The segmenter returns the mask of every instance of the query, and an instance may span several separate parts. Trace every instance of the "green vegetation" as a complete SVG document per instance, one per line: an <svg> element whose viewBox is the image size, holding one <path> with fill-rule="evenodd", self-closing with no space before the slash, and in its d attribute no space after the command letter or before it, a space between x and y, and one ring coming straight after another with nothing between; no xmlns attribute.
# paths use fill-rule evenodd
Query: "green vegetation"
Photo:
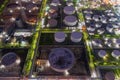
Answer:
<svg viewBox="0 0 120 80"><path fill-rule="evenodd" d="M5 0L1 6L0 7L0 16L2 12L9 1L10 0Z"/></svg>
<svg viewBox="0 0 120 80"><path fill-rule="evenodd" d="M88 36L87 32L83 32L84 38L86 44L87 50L90 60L89 66L90 66L92 70L95 69L94 63L93 60L94 56L92 54L92 50L89 44L89 34Z"/></svg>
<svg viewBox="0 0 120 80"><path fill-rule="evenodd" d="M29 48L30 45L25 46L21 46L21 44L17 42L15 43L1 43L0 41L0 48L21 48L26 47L24 48Z"/></svg>
<svg viewBox="0 0 120 80"><path fill-rule="evenodd" d="M84 18L82 13L81 11L78 15L79 18L81 22L84 22Z"/></svg>
<svg viewBox="0 0 120 80"><path fill-rule="evenodd" d="M119 69L115 69L114 71L116 79L120 80L118 79L120 79L120 67Z"/></svg>
<svg viewBox="0 0 120 80"><path fill-rule="evenodd" d="M57 32L62 31L66 33L69 33L73 30L63 29L42 29L42 33L53 33Z"/></svg>
<svg viewBox="0 0 120 80"><path fill-rule="evenodd" d="M32 45L31 43L31 48L29 49L28 54L26 59L26 63L24 67L24 71L25 73L23 74L28 75L29 74L32 64L33 56L34 58L34 53L36 46L38 40L37 40L39 35L37 34L39 34L37 30L36 33L34 35L32 41L33 39ZM39 24L38 27L40 26Z"/></svg>
<svg viewBox="0 0 120 80"><path fill-rule="evenodd" d="M29 49L28 54L26 60L26 65L25 63L23 71L25 76L28 76L31 70L33 59L36 52L36 50L38 46L37 46L39 42L38 40L40 36L41 24L42 23L38 19L38 25L36 29L36 31L34 35L32 41L33 39L32 45L31 43L31 48ZM43 0L42 3L41 9L40 10L38 18L39 16L39 19L41 19L43 17L44 13L45 7L47 0Z"/></svg>
<svg viewBox="0 0 120 80"><path fill-rule="evenodd" d="M27 40L26 44L23 45L22 43L16 40L14 41L12 41L12 37L10 41L11 42L6 42L0 41L0 48L29 48L31 43L32 43L31 40L32 36L30 37L29 37L25 40Z"/></svg>

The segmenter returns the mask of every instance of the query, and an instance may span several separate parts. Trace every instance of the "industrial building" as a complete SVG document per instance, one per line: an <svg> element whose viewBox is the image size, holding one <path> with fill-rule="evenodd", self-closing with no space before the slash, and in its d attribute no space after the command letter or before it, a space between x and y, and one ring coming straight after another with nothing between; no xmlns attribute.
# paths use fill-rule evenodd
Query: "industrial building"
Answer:
<svg viewBox="0 0 120 80"><path fill-rule="evenodd" d="M119 4L120 4L119 0L62 0L3 0L0 4L0 80L120 80L120 19Z"/></svg>

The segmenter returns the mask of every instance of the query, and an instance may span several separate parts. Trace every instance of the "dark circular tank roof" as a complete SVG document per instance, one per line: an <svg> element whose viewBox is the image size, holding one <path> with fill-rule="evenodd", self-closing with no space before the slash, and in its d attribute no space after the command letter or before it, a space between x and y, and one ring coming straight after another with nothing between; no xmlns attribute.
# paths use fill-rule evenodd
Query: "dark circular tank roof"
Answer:
<svg viewBox="0 0 120 80"><path fill-rule="evenodd" d="M112 39L108 39L107 42L107 44L112 44Z"/></svg>
<svg viewBox="0 0 120 80"><path fill-rule="evenodd" d="M16 59L17 61L17 56L14 52L10 52L6 54L2 57L1 62L3 65L8 66L14 63L15 63Z"/></svg>
<svg viewBox="0 0 120 80"><path fill-rule="evenodd" d="M98 44L102 44L102 40L100 39L94 39L93 41Z"/></svg>
<svg viewBox="0 0 120 80"><path fill-rule="evenodd" d="M57 12L51 13L49 11L49 16L52 18L57 18L58 14Z"/></svg>
<svg viewBox="0 0 120 80"><path fill-rule="evenodd" d="M93 15L93 19L97 19L101 16L98 15Z"/></svg>
<svg viewBox="0 0 120 80"><path fill-rule="evenodd" d="M112 28L113 28L112 24L107 24L107 26L105 27Z"/></svg>
<svg viewBox="0 0 120 80"><path fill-rule="evenodd" d="M105 75L105 79L108 80L115 80L115 76L113 72L107 72Z"/></svg>
<svg viewBox="0 0 120 80"><path fill-rule="evenodd" d="M74 11L76 9L72 6L66 6L65 8L64 6L64 11L69 11L67 12L71 11Z"/></svg>
<svg viewBox="0 0 120 80"><path fill-rule="evenodd" d="M113 50L113 52L112 53L116 56L120 56L120 51L118 50Z"/></svg>
<svg viewBox="0 0 120 80"><path fill-rule="evenodd" d="M78 39L82 37L82 33L80 32L72 32L71 35L73 38Z"/></svg>
<svg viewBox="0 0 120 80"><path fill-rule="evenodd" d="M105 50L100 50L98 54L98 55L102 57L106 56L106 54L107 54Z"/></svg>
<svg viewBox="0 0 120 80"><path fill-rule="evenodd" d="M53 19L50 19L48 22L48 23L51 27L55 27L57 24L57 20Z"/></svg>
<svg viewBox="0 0 120 80"><path fill-rule="evenodd" d="M88 13L84 15L87 17L91 17L91 14Z"/></svg>
<svg viewBox="0 0 120 80"><path fill-rule="evenodd" d="M53 49L52 49L51 53L49 55L49 61L52 68L55 69L53 68L60 70L67 70L71 68L72 68L72 67L74 63L75 58L73 53L71 52L72 51L66 48L55 48Z"/></svg>
<svg viewBox="0 0 120 80"><path fill-rule="evenodd" d="M53 10L58 11L58 6L50 6L50 9Z"/></svg>
<svg viewBox="0 0 120 80"><path fill-rule="evenodd" d="M59 39L65 38L65 33L63 32L58 32L54 34L55 37Z"/></svg>
<svg viewBox="0 0 120 80"><path fill-rule="evenodd" d="M76 21L78 19L74 16L66 16L64 20L68 22L71 22L72 23Z"/></svg>
<svg viewBox="0 0 120 80"><path fill-rule="evenodd" d="M118 44L120 44L120 39L117 39L116 42Z"/></svg>
<svg viewBox="0 0 120 80"><path fill-rule="evenodd" d="M60 1L58 0L52 0L52 2L50 3L60 4Z"/></svg>
<svg viewBox="0 0 120 80"><path fill-rule="evenodd" d="M37 4L29 3L28 3L26 7L29 11L30 10L36 7L38 7Z"/></svg>

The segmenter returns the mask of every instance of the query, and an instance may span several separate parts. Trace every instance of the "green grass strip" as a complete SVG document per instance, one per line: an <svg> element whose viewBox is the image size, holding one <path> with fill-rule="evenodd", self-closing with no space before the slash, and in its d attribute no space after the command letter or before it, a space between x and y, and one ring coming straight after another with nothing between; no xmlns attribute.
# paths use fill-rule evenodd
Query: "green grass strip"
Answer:
<svg viewBox="0 0 120 80"><path fill-rule="evenodd" d="M38 40L39 36L40 36L39 32L41 28L41 23L39 19L38 23L39 22L37 27L36 30L37 30L34 35L33 37L33 41L31 45L31 47L28 52L28 54L26 60L26 65L25 63L23 71L25 76L28 76L30 72L31 69L34 56L37 46L36 46L38 43L37 44ZM44 14L44 10L47 0L43 0L42 3L41 10L40 8L39 16L37 16L41 19L42 18Z"/></svg>

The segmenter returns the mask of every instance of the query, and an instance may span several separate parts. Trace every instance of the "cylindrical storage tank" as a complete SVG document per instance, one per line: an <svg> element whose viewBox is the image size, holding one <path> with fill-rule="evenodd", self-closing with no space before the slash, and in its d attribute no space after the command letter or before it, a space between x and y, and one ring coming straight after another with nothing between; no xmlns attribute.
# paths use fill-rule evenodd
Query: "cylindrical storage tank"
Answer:
<svg viewBox="0 0 120 80"><path fill-rule="evenodd" d="M40 5L42 2L42 0L32 0L32 3L35 4Z"/></svg>
<svg viewBox="0 0 120 80"><path fill-rule="evenodd" d="M105 50L101 50L98 52L98 56L102 58L104 58L107 54Z"/></svg>
<svg viewBox="0 0 120 80"><path fill-rule="evenodd" d="M73 2L71 1L67 1L66 4L68 6L72 6L73 4Z"/></svg>
<svg viewBox="0 0 120 80"><path fill-rule="evenodd" d="M116 39L116 45L117 43L120 47L120 39Z"/></svg>
<svg viewBox="0 0 120 80"><path fill-rule="evenodd" d="M116 17L110 17L108 21L111 22L115 22L119 19Z"/></svg>
<svg viewBox="0 0 120 80"><path fill-rule="evenodd" d="M54 38L56 42L64 42L65 40L66 34L63 32L57 32L54 34Z"/></svg>
<svg viewBox="0 0 120 80"><path fill-rule="evenodd" d="M20 63L20 59L14 52L10 52L6 54L2 57L1 62L1 64L8 68L10 68L14 66L15 65L19 65Z"/></svg>
<svg viewBox="0 0 120 80"><path fill-rule="evenodd" d="M6 6L8 7L6 7L9 12L10 13L15 14L20 12L20 8L21 9L19 4L13 3L11 3Z"/></svg>
<svg viewBox="0 0 120 80"><path fill-rule="evenodd" d="M93 18L93 20L97 21L101 20L100 19L99 15L94 15Z"/></svg>
<svg viewBox="0 0 120 80"><path fill-rule="evenodd" d="M120 28L120 25L119 25L115 23L112 24L113 28L117 29Z"/></svg>
<svg viewBox="0 0 120 80"><path fill-rule="evenodd" d="M7 22L12 22L10 21L13 16L6 15L2 14L2 16L0 16L1 21L6 23ZM14 19L15 21L15 18Z"/></svg>
<svg viewBox="0 0 120 80"><path fill-rule="evenodd" d="M112 47L112 43L113 43L111 39L109 39L105 41L105 43L108 47Z"/></svg>
<svg viewBox="0 0 120 80"><path fill-rule="evenodd" d="M49 12L52 13L59 11L58 10L58 6L50 6Z"/></svg>
<svg viewBox="0 0 120 80"><path fill-rule="evenodd" d="M91 20L91 15L92 14L88 13L86 15L85 13L85 17L87 20Z"/></svg>
<svg viewBox="0 0 120 80"><path fill-rule="evenodd" d="M115 80L115 76L113 72L107 72L105 75L105 80Z"/></svg>
<svg viewBox="0 0 120 80"><path fill-rule="evenodd" d="M70 15L71 15L75 13L75 8L72 6L68 6L64 7L64 10L63 10L65 14Z"/></svg>
<svg viewBox="0 0 120 80"><path fill-rule="evenodd" d="M23 23L22 23L21 19L17 18L15 22L17 26L17 27L22 28L23 27Z"/></svg>
<svg viewBox="0 0 120 80"><path fill-rule="evenodd" d="M73 67L75 60L74 53L73 55L72 51L66 48L56 48L52 49L49 55L49 62L52 69L58 72L64 72L71 69Z"/></svg>
<svg viewBox="0 0 120 80"><path fill-rule="evenodd" d="M97 30L97 33L101 35L102 34L106 31L105 30L104 28L101 28Z"/></svg>
<svg viewBox="0 0 120 80"><path fill-rule="evenodd" d="M53 19L51 19L48 21L48 25L51 27L53 27L57 26L57 20Z"/></svg>
<svg viewBox="0 0 120 80"><path fill-rule="evenodd" d="M90 20L86 20L86 23L90 23Z"/></svg>
<svg viewBox="0 0 120 80"><path fill-rule="evenodd" d="M69 26L75 26L77 23L78 22L76 16L66 16L64 19L64 23Z"/></svg>
<svg viewBox="0 0 120 80"><path fill-rule="evenodd" d="M94 25L89 25L91 26L87 27L87 30L90 31L95 31L96 29Z"/></svg>
<svg viewBox="0 0 120 80"><path fill-rule="evenodd" d="M120 22L118 21L116 24L120 26Z"/></svg>
<svg viewBox="0 0 120 80"><path fill-rule="evenodd" d="M120 35L120 28L119 29L115 29L112 31L116 34L114 35Z"/></svg>
<svg viewBox="0 0 120 80"><path fill-rule="evenodd" d="M56 12L51 13L49 12L48 16L49 14L49 18L57 18L58 17L58 13Z"/></svg>
<svg viewBox="0 0 120 80"><path fill-rule="evenodd" d="M107 23L107 18L105 16L101 16L100 19L101 22L103 23Z"/></svg>
<svg viewBox="0 0 120 80"><path fill-rule="evenodd" d="M8 23L14 22L18 16L19 15L11 15L7 14L9 15L3 14L2 14L0 18L1 20L2 21Z"/></svg>
<svg viewBox="0 0 120 80"><path fill-rule="evenodd" d="M114 58L118 59L120 56L120 51L118 50L113 50L111 54Z"/></svg>
<svg viewBox="0 0 120 80"><path fill-rule="evenodd" d="M116 15L112 12L107 12L107 16L111 17Z"/></svg>
<svg viewBox="0 0 120 80"><path fill-rule="evenodd" d="M52 0L51 5L56 6L60 5L60 1L58 0Z"/></svg>
<svg viewBox="0 0 120 80"><path fill-rule="evenodd" d="M102 40L98 39L94 39L92 42L93 45L98 47L102 47Z"/></svg>
<svg viewBox="0 0 120 80"><path fill-rule="evenodd" d="M72 42L76 42L76 43L81 41L82 37L82 33L80 32L72 32L71 35L71 40Z"/></svg>
<svg viewBox="0 0 120 80"><path fill-rule="evenodd" d="M37 5L37 4L30 3L26 3L27 5L26 4L26 9L28 12L34 14L31 12L36 12L37 15L39 9Z"/></svg>
<svg viewBox="0 0 120 80"><path fill-rule="evenodd" d="M102 23L98 22L99 23L95 23L95 27L98 28L102 27Z"/></svg>
<svg viewBox="0 0 120 80"><path fill-rule="evenodd" d="M106 26L106 30L111 33L113 33L113 26L109 24Z"/></svg>
<svg viewBox="0 0 120 80"><path fill-rule="evenodd" d="M21 0L21 2L23 2L27 3L31 1L32 0Z"/></svg>
<svg viewBox="0 0 120 80"><path fill-rule="evenodd" d="M83 13L88 14L93 14L92 10L88 9L89 10L84 10Z"/></svg>
<svg viewBox="0 0 120 80"><path fill-rule="evenodd" d="M113 40L113 46L116 48L120 48L120 39L117 39Z"/></svg>
<svg viewBox="0 0 120 80"><path fill-rule="evenodd" d="M94 31L88 31L89 35L95 35Z"/></svg>
<svg viewBox="0 0 120 80"><path fill-rule="evenodd" d="M30 25L35 25L37 22L37 16L33 15L27 15L27 20L24 22L26 22Z"/></svg>

